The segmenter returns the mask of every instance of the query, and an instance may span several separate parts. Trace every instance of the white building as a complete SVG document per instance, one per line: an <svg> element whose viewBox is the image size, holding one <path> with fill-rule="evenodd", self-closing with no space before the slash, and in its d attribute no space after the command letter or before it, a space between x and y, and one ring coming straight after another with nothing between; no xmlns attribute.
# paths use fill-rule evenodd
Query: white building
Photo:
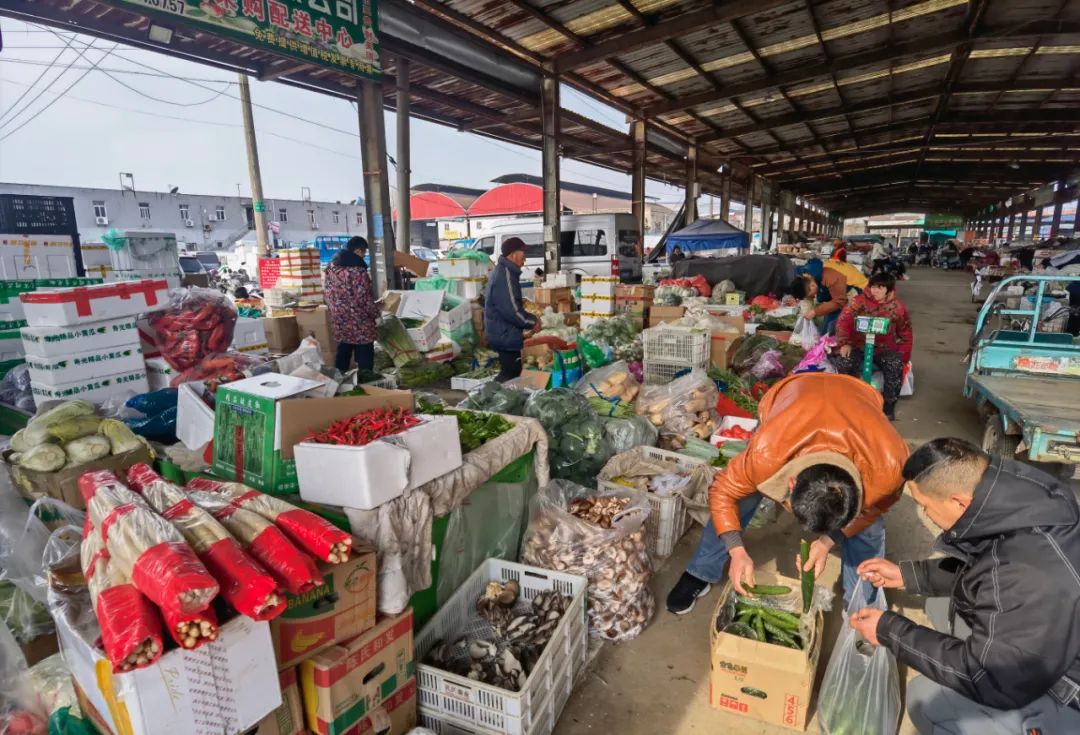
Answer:
<svg viewBox="0 0 1080 735"><path fill-rule="evenodd" d="M251 197L208 195L79 187L0 183L0 194L18 194L72 198L81 242L85 244L101 242L102 235L110 229L176 232L178 242L186 244L189 250L226 250L238 242L255 242ZM272 235L278 245L294 245L323 236L367 235L366 214L362 199L334 202L299 199L266 199L266 205Z"/></svg>

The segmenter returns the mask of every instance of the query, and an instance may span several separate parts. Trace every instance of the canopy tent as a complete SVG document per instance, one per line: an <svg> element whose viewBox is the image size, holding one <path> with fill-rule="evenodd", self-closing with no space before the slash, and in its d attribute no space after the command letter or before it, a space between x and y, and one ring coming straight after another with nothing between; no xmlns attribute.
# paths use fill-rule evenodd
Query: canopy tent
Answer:
<svg viewBox="0 0 1080 735"><path fill-rule="evenodd" d="M749 237L747 233L720 219L701 219L672 234L667 239L666 245L668 253L677 245L684 252L726 249L745 249L749 247Z"/></svg>

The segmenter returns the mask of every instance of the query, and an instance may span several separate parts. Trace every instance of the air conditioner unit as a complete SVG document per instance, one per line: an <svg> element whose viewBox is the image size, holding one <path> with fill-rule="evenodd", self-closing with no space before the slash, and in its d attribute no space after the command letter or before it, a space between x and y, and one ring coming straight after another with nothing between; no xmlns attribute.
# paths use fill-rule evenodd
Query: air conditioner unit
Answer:
<svg viewBox="0 0 1080 735"><path fill-rule="evenodd" d="M312 223L311 225L311 229L315 230L319 229L319 225L316 223Z"/></svg>
<svg viewBox="0 0 1080 735"><path fill-rule="evenodd" d="M103 226L108 224L108 218L103 216L95 217L95 223L98 225Z"/></svg>
<svg viewBox="0 0 1080 735"><path fill-rule="evenodd" d="M194 221L191 219L186 219L184 222L186 227L190 227L188 228L194 227Z"/></svg>

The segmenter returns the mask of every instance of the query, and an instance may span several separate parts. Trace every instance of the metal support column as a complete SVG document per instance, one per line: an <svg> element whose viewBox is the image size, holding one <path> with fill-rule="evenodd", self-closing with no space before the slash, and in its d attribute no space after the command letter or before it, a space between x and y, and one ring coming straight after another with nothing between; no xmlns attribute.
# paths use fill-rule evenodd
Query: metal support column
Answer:
<svg viewBox="0 0 1080 735"><path fill-rule="evenodd" d="M723 179L721 193L720 216L721 220L727 221L730 215L731 205L731 173L729 165L723 175Z"/></svg>
<svg viewBox="0 0 1080 735"><path fill-rule="evenodd" d="M1029 210L1025 208L1022 213L1020 222L1019 227L1019 239L1022 240L1026 239L1027 232L1028 216Z"/></svg>
<svg viewBox="0 0 1080 735"><path fill-rule="evenodd" d="M549 274L557 272L560 268L560 217L561 213L560 194L560 171L559 152L560 106L559 79L550 70L546 68L541 85L543 211L543 228L545 272Z"/></svg>
<svg viewBox="0 0 1080 735"><path fill-rule="evenodd" d="M409 61L399 56L397 60L396 126L397 138L397 153L396 157L398 194L397 199L397 219L396 242L398 250L407 253L411 251L411 148L409 112L410 108L409 77Z"/></svg>
<svg viewBox="0 0 1080 735"><path fill-rule="evenodd" d="M646 141L646 124L644 120L639 119L632 122L633 153L633 166L631 186L632 190L632 211L638 230L638 235L636 247L640 258L644 253L645 215Z"/></svg>
<svg viewBox="0 0 1080 735"><path fill-rule="evenodd" d="M691 142L688 147L686 162L685 201L686 225L693 224L698 218L697 202L699 195L699 186L697 180L697 146Z"/></svg>
<svg viewBox="0 0 1080 735"><path fill-rule="evenodd" d="M376 295L397 287L397 272L394 266L394 235L392 225L383 106L383 92L381 82L360 80L358 94L358 107L364 187L368 224L368 239L371 250L371 262L374 272L373 282Z"/></svg>
<svg viewBox="0 0 1080 735"><path fill-rule="evenodd" d="M1059 201L1054 205L1051 219L1051 223L1049 237L1056 237L1059 233L1060 226L1063 207L1063 202Z"/></svg>
<svg viewBox="0 0 1080 735"><path fill-rule="evenodd" d="M1036 210L1033 224L1032 239L1033 241L1039 239L1042 221L1044 208L1039 206Z"/></svg>
<svg viewBox="0 0 1080 735"><path fill-rule="evenodd" d="M1007 240L1011 241L1014 235L1015 213L1010 213L1008 220L1007 232L1005 236Z"/></svg>

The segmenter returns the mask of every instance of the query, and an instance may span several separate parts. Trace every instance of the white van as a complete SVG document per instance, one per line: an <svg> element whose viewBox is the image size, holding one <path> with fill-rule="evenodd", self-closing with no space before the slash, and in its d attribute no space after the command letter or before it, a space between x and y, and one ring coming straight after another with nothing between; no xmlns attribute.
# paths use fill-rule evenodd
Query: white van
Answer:
<svg viewBox="0 0 1080 735"><path fill-rule="evenodd" d="M632 214L589 214L585 215L563 215L560 222L561 268L577 275L618 276L624 281L640 281L642 270L642 259L638 250L640 238L635 219ZM518 236L527 245L525 266L522 271L522 281L531 281L538 268L542 274L544 266L543 221L541 217L530 217L494 225L478 239L475 247L497 259L503 240Z"/></svg>

